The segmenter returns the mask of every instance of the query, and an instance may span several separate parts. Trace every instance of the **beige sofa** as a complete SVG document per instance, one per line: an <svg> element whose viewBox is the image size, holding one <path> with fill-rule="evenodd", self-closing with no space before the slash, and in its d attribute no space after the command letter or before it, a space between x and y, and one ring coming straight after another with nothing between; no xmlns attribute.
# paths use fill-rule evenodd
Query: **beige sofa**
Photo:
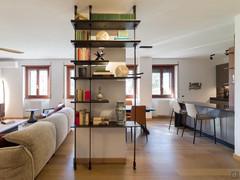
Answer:
<svg viewBox="0 0 240 180"><path fill-rule="evenodd" d="M19 145L11 147L0 148L0 179L13 180L31 180L35 178L40 172L52 156L60 146L65 139L68 133L73 122L73 117L74 113L71 108L64 108L60 111L46 118L41 120L22 130L13 132L8 134L4 136L4 139L8 141Z"/></svg>

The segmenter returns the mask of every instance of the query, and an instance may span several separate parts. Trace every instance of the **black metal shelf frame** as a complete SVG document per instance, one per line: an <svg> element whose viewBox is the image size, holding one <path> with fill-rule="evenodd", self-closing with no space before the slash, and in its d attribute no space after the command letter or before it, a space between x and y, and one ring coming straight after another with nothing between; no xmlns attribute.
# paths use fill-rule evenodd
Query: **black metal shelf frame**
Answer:
<svg viewBox="0 0 240 180"><path fill-rule="evenodd" d="M70 61L74 64L74 78L73 76L75 88L77 87L77 80L89 80L89 86L90 92L92 89L92 80L117 80L134 79L134 101L133 105L136 106L137 83L137 79L141 78L141 74L137 73L137 54L136 52L138 44L142 41L136 39L136 27L140 24L140 20L136 20L136 7L134 4L133 8L134 20L92 20L92 7L90 4L89 9L89 14L90 20L70 20L74 28L75 39L70 42L74 45L74 54L75 60ZM113 48L134 48L134 73L127 77L98 77L94 76L84 77L77 77L77 66L89 66L90 71L90 75L92 75L92 66L97 65L103 65L108 63L110 61L77 61L76 47L77 49L82 47L89 48L91 53L92 48L100 47ZM93 30L133 30L134 34L134 40L122 40L108 41L86 40L76 40L76 30L88 30L91 36ZM92 153L91 155L92 147L92 128L126 128L126 125L116 126L118 125L114 125L104 126L106 125L99 126L93 125L92 114L92 103L108 103L107 101L103 102L83 101L72 101L74 104L74 112L76 115L77 107L77 103L85 103L89 104L90 120L89 125L79 125L81 126L74 125L74 155L73 162L74 170L78 169L77 168L76 150L77 134L76 132L77 128L89 128L89 160L88 167L90 171L92 168ZM134 118L134 122L132 126L134 130L133 153L133 169L136 170L136 129L139 125L137 123ZM76 18L78 7L74 5L74 14ZM76 100L76 90L75 92L75 98ZM135 112L135 118L136 116L136 110Z"/></svg>
<svg viewBox="0 0 240 180"><path fill-rule="evenodd" d="M74 28L78 30L86 30L90 29L91 26L92 30L107 30L105 29L112 30L133 30L140 24L140 20L71 20L71 22Z"/></svg>

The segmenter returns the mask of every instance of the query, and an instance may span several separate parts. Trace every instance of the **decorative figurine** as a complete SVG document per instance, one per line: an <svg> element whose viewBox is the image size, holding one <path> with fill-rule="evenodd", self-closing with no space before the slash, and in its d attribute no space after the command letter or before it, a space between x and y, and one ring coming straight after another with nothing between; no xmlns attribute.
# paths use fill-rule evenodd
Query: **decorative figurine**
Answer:
<svg viewBox="0 0 240 180"><path fill-rule="evenodd" d="M124 124L126 115L126 110L125 103L123 102L118 102L116 103L116 107L115 109L116 113L117 123L121 125Z"/></svg>
<svg viewBox="0 0 240 180"><path fill-rule="evenodd" d="M103 100L103 96L101 92L101 87L98 88L97 100L99 101Z"/></svg>
<svg viewBox="0 0 240 180"><path fill-rule="evenodd" d="M104 58L105 52L104 54L103 49L100 49L100 52L98 51L95 53L96 57L95 61L96 60L97 61L101 60L104 61L105 59Z"/></svg>
<svg viewBox="0 0 240 180"><path fill-rule="evenodd" d="M127 66L125 65L120 65L116 67L115 71L116 77L127 77L129 72L129 70Z"/></svg>

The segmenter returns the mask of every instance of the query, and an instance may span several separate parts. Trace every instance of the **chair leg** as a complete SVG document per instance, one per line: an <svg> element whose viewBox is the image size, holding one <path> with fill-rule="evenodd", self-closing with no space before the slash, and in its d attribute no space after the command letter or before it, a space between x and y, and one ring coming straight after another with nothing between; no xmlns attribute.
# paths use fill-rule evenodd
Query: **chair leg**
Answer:
<svg viewBox="0 0 240 180"><path fill-rule="evenodd" d="M184 122L183 126L182 135L181 134L182 138L186 127L186 118L188 117L184 116Z"/></svg>
<svg viewBox="0 0 240 180"><path fill-rule="evenodd" d="M200 138L202 135L202 121L201 119L200 130Z"/></svg>
<svg viewBox="0 0 240 180"><path fill-rule="evenodd" d="M185 130L185 124L182 131L182 134L181 136L182 138Z"/></svg>
<svg viewBox="0 0 240 180"><path fill-rule="evenodd" d="M125 129L125 139L126 143L128 138L127 137L127 126Z"/></svg>
<svg viewBox="0 0 240 180"><path fill-rule="evenodd" d="M215 124L215 118L213 119L214 123L214 139L216 145L216 124L215 126L216 122Z"/></svg>
<svg viewBox="0 0 240 180"><path fill-rule="evenodd" d="M132 126L131 129L131 143L133 138Z"/></svg>
<svg viewBox="0 0 240 180"><path fill-rule="evenodd" d="M145 132L146 142L148 142L148 136Z"/></svg>
<svg viewBox="0 0 240 180"><path fill-rule="evenodd" d="M177 129L177 136L179 132L179 126Z"/></svg>
<svg viewBox="0 0 240 180"><path fill-rule="evenodd" d="M172 109L171 116L169 125L169 129L168 127L169 131L171 126L173 115L174 111Z"/></svg>
<svg viewBox="0 0 240 180"><path fill-rule="evenodd" d="M197 125L197 119L195 117L194 122L194 133L193 144L195 144L196 133Z"/></svg>

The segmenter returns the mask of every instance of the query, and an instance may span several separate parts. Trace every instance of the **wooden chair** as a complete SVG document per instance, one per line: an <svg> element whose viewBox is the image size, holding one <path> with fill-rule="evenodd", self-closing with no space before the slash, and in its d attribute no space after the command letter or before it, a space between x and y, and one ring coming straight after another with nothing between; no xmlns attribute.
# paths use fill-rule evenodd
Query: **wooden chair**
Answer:
<svg viewBox="0 0 240 180"><path fill-rule="evenodd" d="M145 134L146 138L146 141L148 141L148 135L149 133L147 129L146 116L146 106L132 106L131 113L131 117L129 118L133 121L136 120L137 123L140 124L142 129ZM131 129L131 140L132 138L132 127ZM136 114L136 118L135 119L135 114Z"/></svg>
<svg viewBox="0 0 240 180"><path fill-rule="evenodd" d="M132 100L130 99L126 99L125 102L126 105L128 106L132 106ZM126 112L126 119L127 121L131 120L131 112Z"/></svg>
<svg viewBox="0 0 240 180"><path fill-rule="evenodd" d="M207 114L200 114L198 113L196 108L194 104L189 104L187 103L185 104L188 116L190 116L194 121L194 133L193 144L195 144L195 140L197 128L197 121L200 121L201 122L200 127L200 137L202 134L202 121L205 120L213 120L214 128L214 141L216 145L216 128L215 121L216 117L211 116ZM184 128L182 132L182 136L183 136L185 128L185 125Z"/></svg>

